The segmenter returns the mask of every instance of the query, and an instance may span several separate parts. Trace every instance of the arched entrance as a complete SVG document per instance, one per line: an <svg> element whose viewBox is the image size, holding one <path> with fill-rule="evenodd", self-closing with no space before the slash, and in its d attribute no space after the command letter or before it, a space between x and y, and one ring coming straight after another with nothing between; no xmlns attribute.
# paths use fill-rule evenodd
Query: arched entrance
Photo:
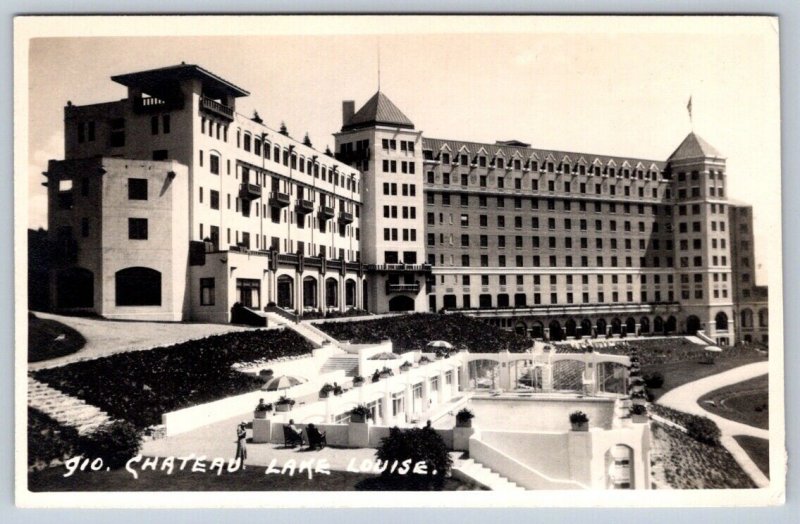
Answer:
<svg viewBox="0 0 800 524"><path fill-rule="evenodd" d="M318 289L317 279L310 276L308 276L303 279L303 308L317 309L318 305L317 301Z"/></svg>
<svg viewBox="0 0 800 524"><path fill-rule="evenodd" d="M338 281L334 278L327 278L325 283L326 308L337 308L339 303L338 290Z"/></svg>
<svg viewBox="0 0 800 524"><path fill-rule="evenodd" d="M570 319L565 322L565 329L566 337L571 337L573 338L577 336L577 326L575 320Z"/></svg>
<svg viewBox="0 0 800 524"><path fill-rule="evenodd" d="M601 318L596 321L596 331L598 336L605 336L607 332L607 324L605 320Z"/></svg>
<svg viewBox="0 0 800 524"><path fill-rule="evenodd" d="M345 282L345 306L347 307L356 308L356 284L355 280L351 279L347 279Z"/></svg>
<svg viewBox="0 0 800 524"><path fill-rule="evenodd" d="M650 331L650 322L648 317L642 317L640 320L640 333L643 334L648 334Z"/></svg>
<svg viewBox="0 0 800 524"><path fill-rule="evenodd" d="M621 326L622 324L620 319L618 318L613 318L611 324L611 333L614 334L619 335L621 332Z"/></svg>
<svg viewBox="0 0 800 524"><path fill-rule="evenodd" d="M78 267L74 267L58 272L56 279L56 303L58 308L93 308L94 278L93 274L90 270Z"/></svg>
<svg viewBox="0 0 800 524"><path fill-rule="evenodd" d="M562 329L559 322L554 320L549 323L549 336L550 340L555 341L561 341L564 337Z"/></svg>
<svg viewBox="0 0 800 524"><path fill-rule="evenodd" d="M413 311L415 305L413 299L407 296L401 295L396 296L389 300L389 310L393 312L398 311Z"/></svg>
<svg viewBox="0 0 800 524"><path fill-rule="evenodd" d="M625 325L625 329L627 334L631 334L632 335L636 334L636 321L634 318L630 317L626 320Z"/></svg>
<svg viewBox="0 0 800 524"><path fill-rule="evenodd" d="M692 335L696 335L697 331L701 329L701 322L699 318L694 315L690 315L686 321L686 330L687 334Z"/></svg>
<svg viewBox="0 0 800 524"><path fill-rule="evenodd" d="M544 339L544 327L541 321L536 320L532 322L531 327L531 338L536 339Z"/></svg>
<svg viewBox="0 0 800 524"><path fill-rule="evenodd" d="M280 275L277 280L277 305L282 308L287 309L294 309L294 279L287 275Z"/></svg>
<svg viewBox="0 0 800 524"><path fill-rule="evenodd" d="M583 337L587 337L591 336L592 332L592 322L588 319L582 319L580 327L580 335Z"/></svg>
<svg viewBox="0 0 800 524"><path fill-rule="evenodd" d="M665 333L665 325L663 320L660 316L656 316L654 319L653 324L654 333L657 334L661 334Z"/></svg>
<svg viewBox="0 0 800 524"><path fill-rule="evenodd" d="M726 313L722 312L718 312L715 318L715 331L719 332L720 331L728 331L728 317Z"/></svg>
<svg viewBox="0 0 800 524"><path fill-rule="evenodd" d="M768 327L768 310L766 309L761 309L758 311L759 327Z"/></svg>
<svg viewBox="0 0 800 524"><path fill-rule="evenodd" d="M664 332L667 333L673 333L677 331L677 321L676 317L672 316L670 316L667 320L664 327Z"/></svg>
<svg viewBox="0 0 800 524"><path fill-rule="evenodd" d="M522 336L527 336L527 325L522 321L517 321L514 328L515 333Z"/></svg>
<svg viewBox="0 0 800 524"><path fill-rule="evenodd" d="M497 295L497 307L500 308L508 308L509 306L509 295L507 294L502 293Z"/></svg>

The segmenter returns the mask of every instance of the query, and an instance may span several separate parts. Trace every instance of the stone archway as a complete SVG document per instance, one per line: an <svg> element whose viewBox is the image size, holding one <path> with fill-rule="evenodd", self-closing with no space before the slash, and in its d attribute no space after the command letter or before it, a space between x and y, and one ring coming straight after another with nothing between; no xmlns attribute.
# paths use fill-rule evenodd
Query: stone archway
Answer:
<svg viewBox="0 0 800 524"><path fill-rule="evenodd" d="M690 315L686 320L686 333L689 335L695 335L701 328L701 322L699 318L694 315Z"/></svg>
<svg viewBox="0 0 800 524"><path fill-rule="evenodd" d="M396 311L413 311L415 308L415 304L413 299L404 295L396 296L389 300L389 311L395 312Z"/></svg>

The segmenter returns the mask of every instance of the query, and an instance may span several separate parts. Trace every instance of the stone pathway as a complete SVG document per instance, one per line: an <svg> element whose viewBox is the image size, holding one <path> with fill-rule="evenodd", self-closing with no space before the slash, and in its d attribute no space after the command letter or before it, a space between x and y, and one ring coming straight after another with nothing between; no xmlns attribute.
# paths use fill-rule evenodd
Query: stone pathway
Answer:
<svg viewBox="0 0 800 524"><path fill-rule="evenodd" d="M727 419L706 411L698 402L699 398L712 391L766 374L769 366L768 362L758 362L742 366L683 385L668 392L659 399L658 403L677 410L696 415L708 417L717 424L722 434L721 442L733 456L747 474L751 477L758 487L764 488L769 486L769 480L736 441L733 437L737 435L746 435L769 440L769 431Z"/></svg>

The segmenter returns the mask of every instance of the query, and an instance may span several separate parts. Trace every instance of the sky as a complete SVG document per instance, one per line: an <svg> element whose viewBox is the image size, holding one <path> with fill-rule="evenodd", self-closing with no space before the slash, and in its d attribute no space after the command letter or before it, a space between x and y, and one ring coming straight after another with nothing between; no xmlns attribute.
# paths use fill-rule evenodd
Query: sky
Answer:
<svg viewBox="0 0 800 524"><path fill-rule="evenodd" d="M126 89L108 78L113 75L186 62L200 65L252 93L237 100L237 111L248 116L256 109L267 125L275 129L285 122L291 135L300 139L307 131L315 147L322 150L334 143L331 134L341 128L341 101L354 99L358 109L378 88L378 55L381 90L429 137L491 142L516 138L540 148L665 160L692 128L727 158L728 197L754 205L758 283L766 283L768 265L780 273L779 261L769 262L780 242L780 175L779 92L775 27L766 22L703 18L665 21L654 18L618 19L496 19L377 19L369 17L349 20L325 19L266 19L269 23L215 27L204 36L192 25L169 32L180 36L118 36L33 38L28 48L28 227L46 227L46 194L41 184L48 159L63 159L63 108L68 100L77 106L125 98ZM142 35L156 31L153 23L140 27L118 26L117 30L94 33ZM69 34L93 34L80 26L70 28ZM691 95L694 123L690 124L686 105Z"/></svg>

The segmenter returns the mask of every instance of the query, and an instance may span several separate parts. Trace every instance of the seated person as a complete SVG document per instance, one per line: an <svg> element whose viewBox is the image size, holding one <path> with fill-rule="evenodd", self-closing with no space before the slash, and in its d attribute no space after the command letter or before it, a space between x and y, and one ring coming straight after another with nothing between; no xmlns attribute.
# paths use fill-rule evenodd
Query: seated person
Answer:
<svg viewBox="0 0 800 524"><path fill-rule="evenodd" d="M307 437L308 439L309 449L323 448L327 444L326 437L326 432L322 431L319 431L313 423L308 423L306 430Z"/></svg>
<svg viewBox="0 0 800 524"><path fill-rule="evenodd" d="M302 431L294 425L294 420L290 418L289 424L283 426L284 431L285 447L293 447L296 445L303 445Z"/></svg>

